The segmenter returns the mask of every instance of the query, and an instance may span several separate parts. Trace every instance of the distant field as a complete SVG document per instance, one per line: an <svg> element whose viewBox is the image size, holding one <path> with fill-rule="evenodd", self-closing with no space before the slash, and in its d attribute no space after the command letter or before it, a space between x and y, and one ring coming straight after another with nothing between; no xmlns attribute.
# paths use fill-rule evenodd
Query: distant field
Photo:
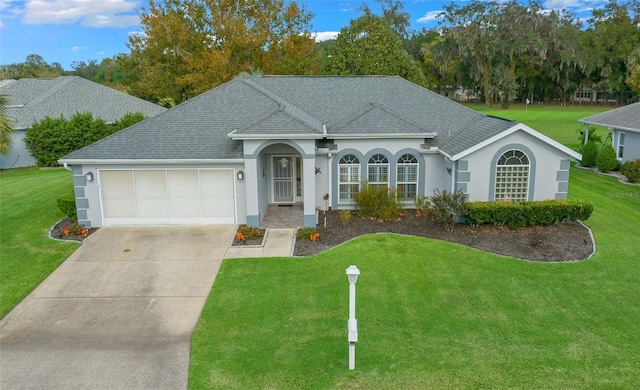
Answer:
<svg viewBox="0 0 640 390"><path fill-rule="evenodd" d="M500 109L499 105L489 108L486 107L482 104L471 104L469 107L486 114L511 119L517 120L561 143L575 150L581 145L578 139L580 131L584 130L584 125L577 120L598 113L614 108L613 106L586 106L532 105L526 107L522 104L513 105L508 109ZM596 131L604 137L608 133L608 129L599 126Z"/></svg>

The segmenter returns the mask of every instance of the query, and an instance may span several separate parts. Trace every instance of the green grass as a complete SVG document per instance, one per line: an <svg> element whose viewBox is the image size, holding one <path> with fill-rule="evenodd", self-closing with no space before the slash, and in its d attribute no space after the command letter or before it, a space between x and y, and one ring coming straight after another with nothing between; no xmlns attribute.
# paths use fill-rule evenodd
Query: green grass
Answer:
<svg viewBox="0 0 640 390"><path fill-rule="evenodd" d="M54 270L79 246L75 243L54 241L48 238L48 230L55 222L63 217L56 204L56 198L74 193L70 172L63 169L14 169L0 172L0 318L4 316Z"/></svg>
<svg viewBox="0 0 640 390"><path fill-rule="evenodd" d="M193 337L189 387L193 389L214 388L234 389L255 388L367 389L408 388L637 388L640 384L640 307L640 255L637 232L640 227L640 188L620 184L614 179L571 168L569 197L592 200L596 209L587 224L594 230L598 252L588 261L555 264L525 262L435 240L389 235L370 235L309 258L240 259L224 261ZM599 111L590 106L591 111L553 108L532 118L531 107L523 118L515 110L496 112L502 117L506 113L568 145L576 144L577 119ZM356 370L348 372L346 332L348 285L344 269L354 263L362 270L357 287L357 314L360 337L356 350Z"/></svg>
<svg viewBox="0 0 640 390"><path fill-rule="evenodd" d="M470 107L486 114L519 121L559 142L564 145L577 151L580 144L579 137L579 132L584 130L585 126L577 120L592 115L614 108L609 106L584 106L530 105L526 107L522 104L511 106L508 110L495 107L487 108L481 104L475 104ZM595 129L604 139L609 129L599 126Z"/></svg>

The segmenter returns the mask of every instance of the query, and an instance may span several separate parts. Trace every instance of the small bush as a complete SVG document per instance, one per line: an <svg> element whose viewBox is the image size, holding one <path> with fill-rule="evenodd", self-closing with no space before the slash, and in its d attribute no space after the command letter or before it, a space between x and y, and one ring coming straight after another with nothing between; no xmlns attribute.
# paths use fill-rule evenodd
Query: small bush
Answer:
<svg viewBox="0 0 640 390"><path fill-rule="evenodd" d="M385 187L369 185L366 181L361 185L361 190L355 195L356 209L356 215L362 218L369 218L381 220L393 220L399 217L402 212L402 206L396 199L396 190Z"/></svg>
<svg viewBox="0 0 640 390"><path fill-rule="evenodd" d="M632 161L626 161L621 167L621 171L625 176L629 182L634 183L640 183L640 158Z"/></svg>
<svg viewBox="0 0 640 390"><path fill-rule="evenodd" d="M312 227L304 227L306 228L302 228L297 231L296 236L299 239L307 239L312 241L316 241L319 237L319 233L317 229Z"/></svg>
<svg viewBox="0 0 640 390"><path fill-rule="evenodd" d="M464 218L467 212L467 207L466 196L463 192L459 190L455 192L449 192L444 189L441 193L438 189L434 189L434 195L430 198L431 208L439 219L445 224L445 229L449 231L454 230L454 226L458 221L458 219Z"/></svg>
<svg viewBox="0 0 640 390"><path fill-rule="evenodd" d="M75 196L68 196L62 197L57 199L57 205L61 212L68 217L73 219L77 219L77 212L75 200Z"/></svg>
<svg viewBox="0 0 640 390"><path fill-rule="evenodd" d="M264 235L264 230L258 228L245 225L240 225L237 230L237 234L238 234L242 235L243 239L255 239L262 238Z"/></svg>
<svg viewBox="0 0 640 390"><path fill-rule="evenodd" d="M414 200L414 205L418 215L419 214L426 215L430 209L431 207L431 202L428 196L416 196Z"/></svg>
<svg viewBox="0 0 640 390"><path fill-rule="evenodd" d="M598 145L594 142L590 141L583 146L581 151L582 153L582 159L580 164L585 167L592 167L596 165L596 161L598 154Z"/></svg>
<svg viewBox="0 0 640 390"><path fill-rule="evenodd" d="M346 225L347 224L349 224L351 217L351 211L349 210L340 210L339 212L339 216L342 223Z"/></svg>
<svg viewBox="0 0 640 390"><path fill-rule="evenodd" d="M611 145L606 145L600 152L597 157L596 161L596 165L598 169L602 172L607 172L615 170L619 167L619 163L616 157L616 153Z"/></svg>

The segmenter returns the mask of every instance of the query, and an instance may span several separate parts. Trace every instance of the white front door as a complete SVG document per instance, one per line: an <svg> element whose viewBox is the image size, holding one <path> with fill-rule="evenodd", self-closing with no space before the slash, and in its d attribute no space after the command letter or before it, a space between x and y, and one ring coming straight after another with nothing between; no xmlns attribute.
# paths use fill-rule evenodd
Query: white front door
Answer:
<svg viewBox="0 0 640 390"><path fill-rule="evenodd" d="M272 181L273 203L292 203L295 201L296 187L296 170L294 157L290 155L276 155L272 157Z"/></svg>

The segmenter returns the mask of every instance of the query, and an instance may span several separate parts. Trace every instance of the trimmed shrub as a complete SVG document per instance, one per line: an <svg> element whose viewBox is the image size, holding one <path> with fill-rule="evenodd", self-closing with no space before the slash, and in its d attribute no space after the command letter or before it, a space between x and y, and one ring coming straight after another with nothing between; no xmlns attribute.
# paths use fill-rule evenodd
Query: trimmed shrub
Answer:
<svg viewBox="0 0 640 390"><path fill-rule="evenodd" d="M402 206L396 199L396 193L395 189L389 189L386 187L369 185L367 182L363 182L360 191L355 195L356 211L357 216L363 218L369 218L381 220L394 220L400 216L402 212Z"/></svg>
<svg viewBox="0 0 640 390"><path fill-rule="evenodd" d="M506 225L513 229L526 226L543 225L579 220L585 221L589 218L593 211L593 204L580 200L547 200L543 201L527 201L518 203L506 202L470 202L467 204L468 210L465 216L468 223L473 226L477 226L484 224L492 223L496 225Z"/></svg>
<svg viewBox="0 0 640 390"><path fill-rule="evenodd" d="M57 205L61 212L68 217L73 219L77 219L77 212L75 200L75 196L68 196L62 197L57 199Z"/></svg>
<svg viewBox="0 0 640 390"><path fill-rule="evenodd" d="M605 145L598 155L596 161L596 165L598 169L602 172L607 172L615 170L619 167L619 163L616 157L616 153L611 145Z"/></svg>
<svg viewBox="0 0 640 390"><path fill-rule="evenodd" d="M580 164L585 167L592 167L596 165L596 161L598 154L598 145L594 142L590 141L583 146L581 151L582 153L582 159Z"/></svg>
<svg viewBox="0 0 640 390"><path fill-rule="evenodd" d="M444 189L441 193L438 189L434 189L434 195L430 197L431 207L435 214L444 224L446 230L450 231L454 230L455 225L458 221L466 216L467 212L467 205L466 196L463 191L449 192Z"/></svg>
<svg viewBox="0 0 640 390"><path fill-rule="evenodd" d="M640 183L640 158L632 161L626 161L621 167L620 169L630 183Z"/></svg>
<svg viewBox="0 0 640 390"><path fill-rule="evenodd" d="M339 216L342 223L346 225L347 224L349 224L351 217L351 211L349 210L340 210L339 212Z"/></svg>

